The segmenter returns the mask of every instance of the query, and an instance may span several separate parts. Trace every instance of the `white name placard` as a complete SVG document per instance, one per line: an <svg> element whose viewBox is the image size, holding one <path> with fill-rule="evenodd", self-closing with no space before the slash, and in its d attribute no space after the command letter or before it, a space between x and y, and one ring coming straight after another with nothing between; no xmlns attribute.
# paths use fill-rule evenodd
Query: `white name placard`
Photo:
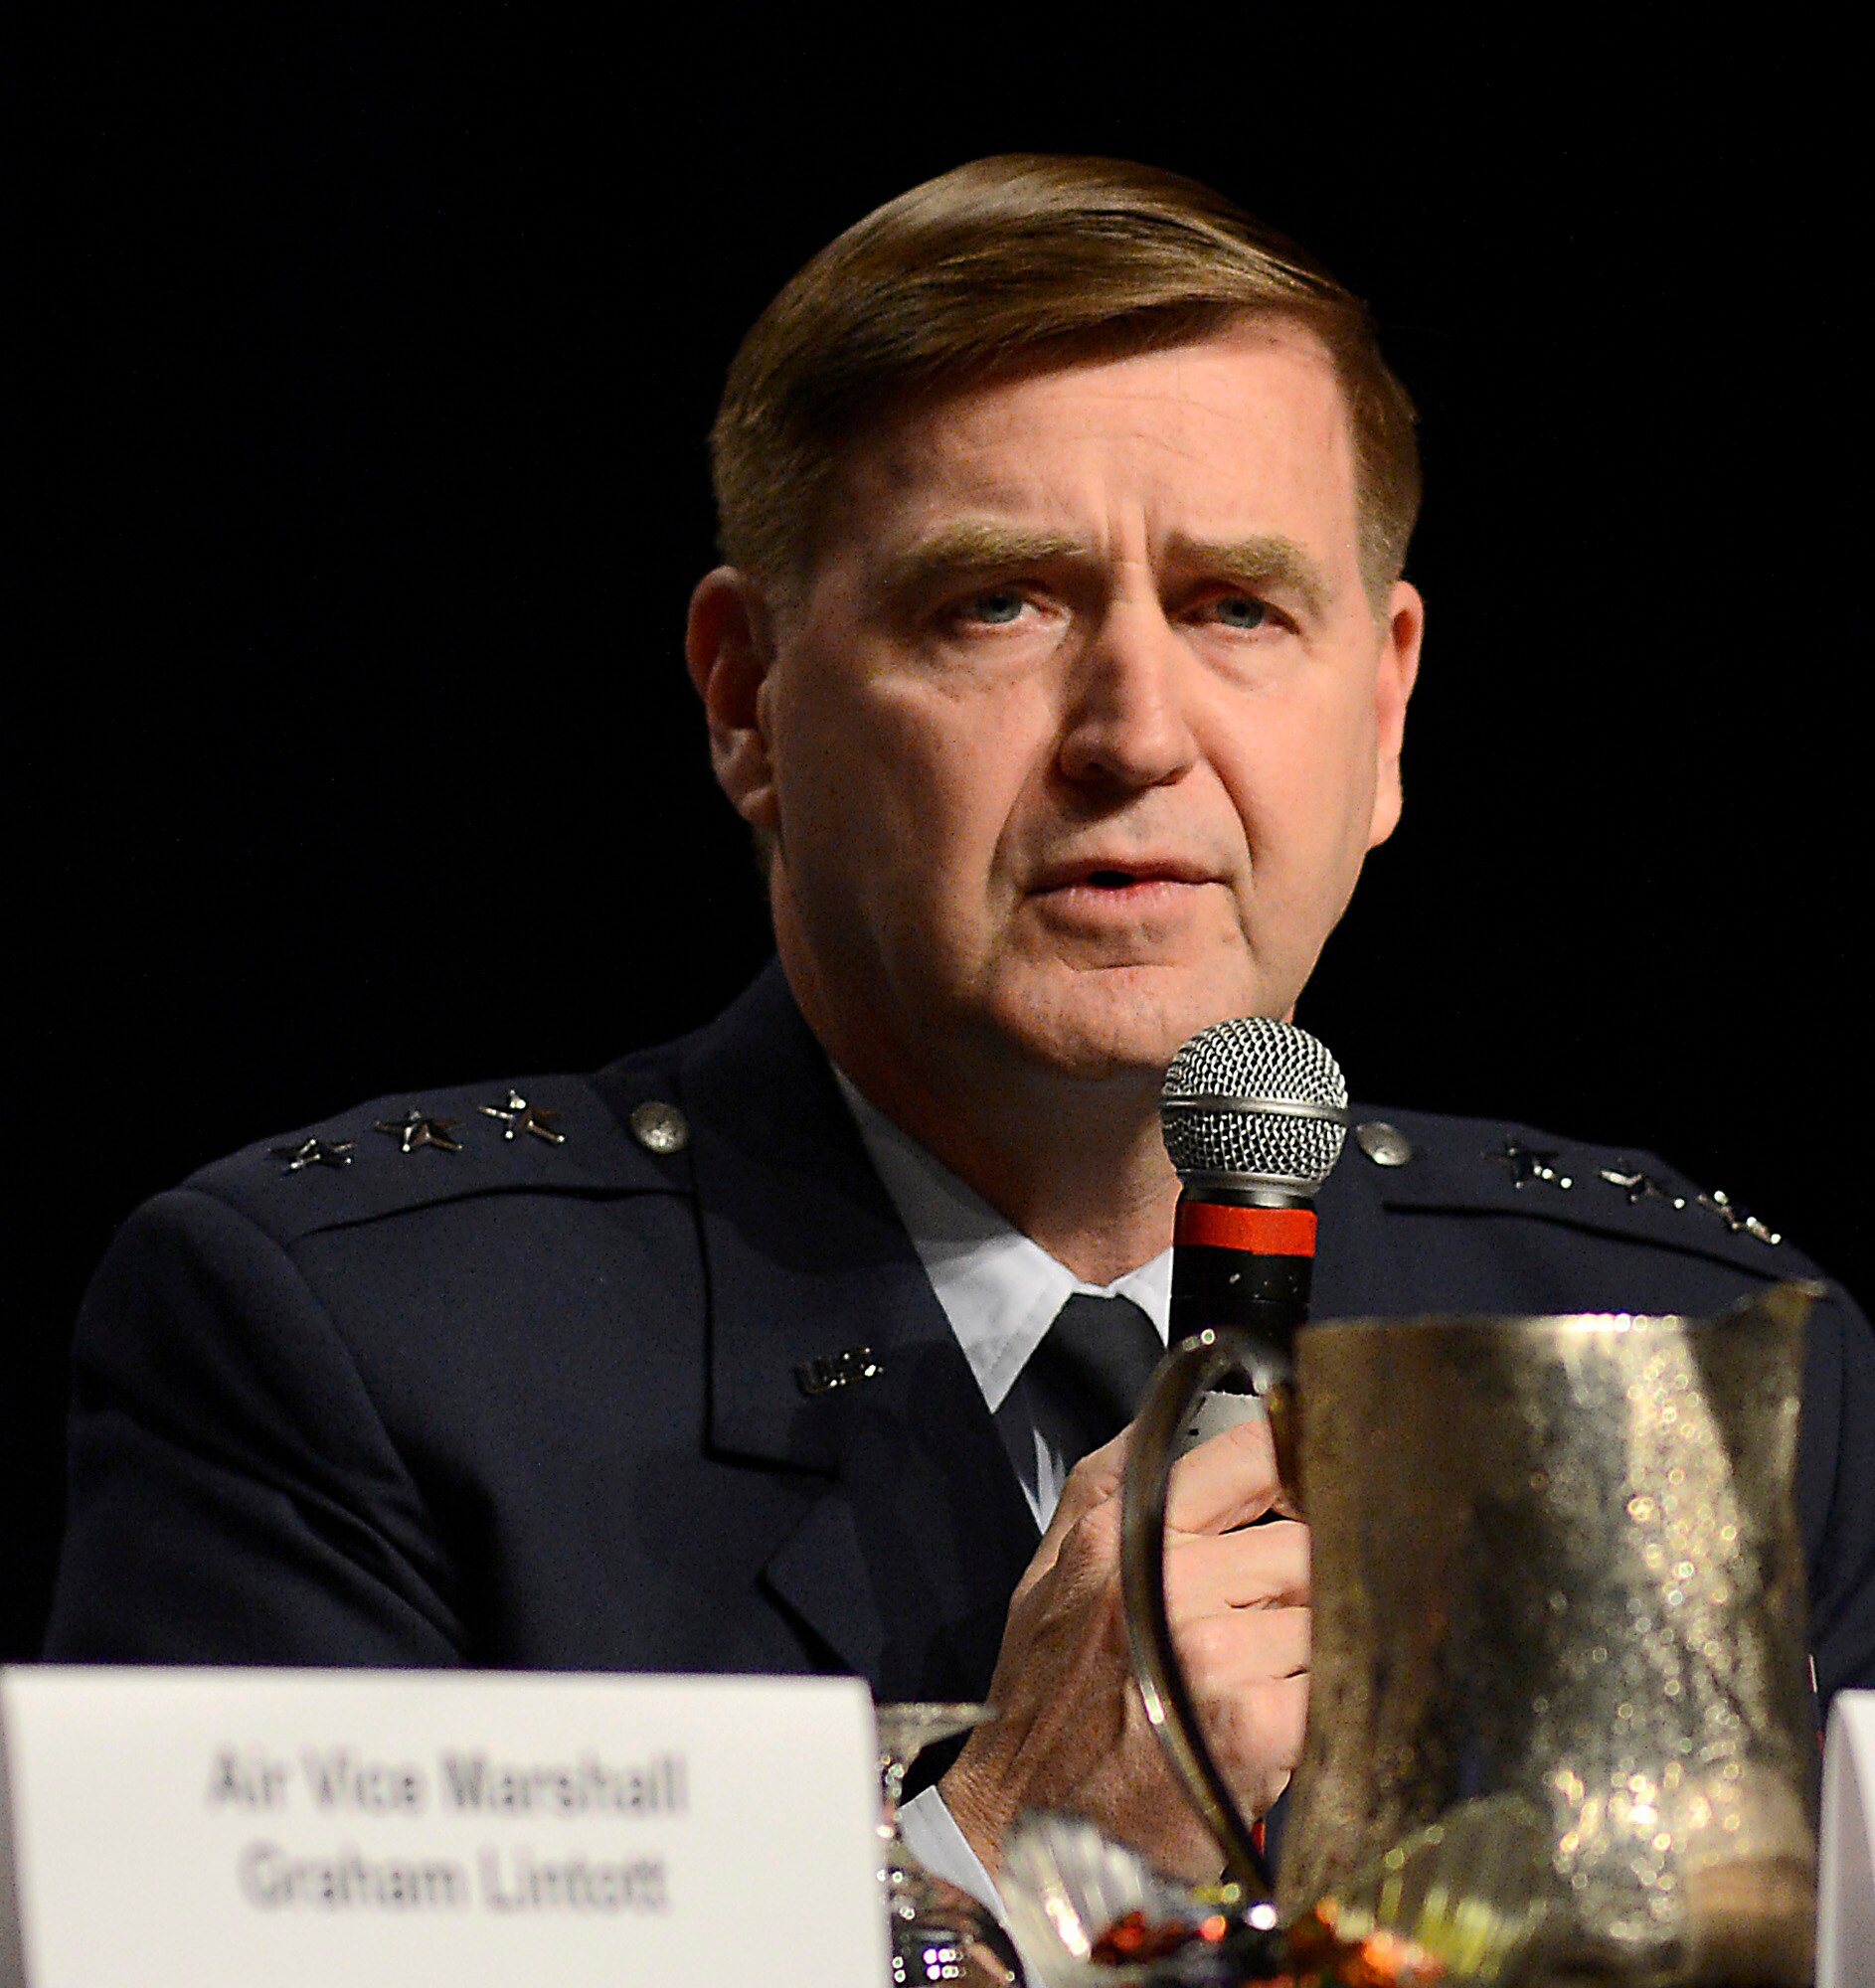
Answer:
<svg viewBox="0 0 1875 1988"><path fill-rule="evenodd" d="M877 1883L879 1791L872 1706L863 1683L840 1680L41 1667L0 1673L0 1978L38 1988L348 1988L437 1982L456 1988L650 1983L705 1988L886 1981L886 1926Z"/></svg>
<svg viewBox="0 0 1875 1988"><path fill-rule="evenodd" d="M1844 1691L1835 1695L1828 1724L1820 1839L1817 1961L1817 1988L1864 1988L1875 1976L1875 1691Z"/></svg>

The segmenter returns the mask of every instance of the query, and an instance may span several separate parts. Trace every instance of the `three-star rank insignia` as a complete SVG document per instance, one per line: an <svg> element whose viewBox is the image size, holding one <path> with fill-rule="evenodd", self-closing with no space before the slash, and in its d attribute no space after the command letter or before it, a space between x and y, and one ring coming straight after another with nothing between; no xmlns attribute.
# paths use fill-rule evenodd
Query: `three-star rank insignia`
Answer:
<svg viewBox="0 0 1875 1988"><path fill-rule="evenodd" d="M314 1166L342 1168L350 1165L355 1144L353 1140L328 1141L315 1136L309 1136L298 1145L270 1148L271 1156L286 1163L282 1169L283 1174L293 1174Z"/></svg>
<svg viewBox="0 0 1875 1988"><path fill-rule="evenodd" d="M401 1152L410 1154L424 1147L430 1147L443 1152L455 1152L461 1150L461 1142L450 1135L458 1120L432 1116L414 1108L401 1119L384 1119L375 1121L375 1129L399 1140Z"/></svg>
<svg viewBox="0 0 1875 1988"><path fill-rule="evenodd" d="M1541 1182L1566 1190L1573 1186L1573 1179L1559 1170L1554 1163L1560 1155L1554 1150L1530 1149L1507 1134L1502 1151L1485 1153L1485 1157L1510 1167L1514 1187L1519 1189L1533 1182Z"/></svg>
<svg viewBox="0 0 1875 1988"><path fill-rule="evenodd" d="M554 1129L551 1122L561 1114L560 1109L532 1105L509 1085L504 1105L478 1105L478 1112L503 1123L503 1139L511 1142L523 1132L555 1145L566 1143L566 1134Z"/></svg>

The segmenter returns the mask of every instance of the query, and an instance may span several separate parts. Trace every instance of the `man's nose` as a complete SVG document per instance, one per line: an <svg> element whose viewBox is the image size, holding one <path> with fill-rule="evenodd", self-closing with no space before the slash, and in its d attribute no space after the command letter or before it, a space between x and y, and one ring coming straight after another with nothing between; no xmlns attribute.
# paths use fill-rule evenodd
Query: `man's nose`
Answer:
<svg viewBox="0 0 1875 1988"><path fill-rule="evenodd" d="M1063 772L1073 781L1112 784L1134 790L1178 779L1193 763L1198 753L1184 703L1189 659L1157 603L1128 601L1109 608L1085 649L1070 663L1059 761Z"/></svg>

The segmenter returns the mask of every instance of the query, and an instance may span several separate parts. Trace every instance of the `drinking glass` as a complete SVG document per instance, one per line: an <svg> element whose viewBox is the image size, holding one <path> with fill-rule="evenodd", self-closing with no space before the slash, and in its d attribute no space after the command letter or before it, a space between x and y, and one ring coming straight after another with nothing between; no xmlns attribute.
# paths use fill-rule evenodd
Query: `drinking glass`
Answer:
<svg viewBox="0 0 1875 1988"><path fill-rule="evenodd" d="M908 1851L899 1830L899 1806L907 1773L926 1746L963 1733L993 1715L988 1707L968 1704L899 1703L876 1706L882 1790L880 1879L891 1926L891 1988L931 1988L931 1983L963 1988L1013 1988L1020 1980L1008 1941L991 1914L972 1897L926 1870Z"/></svg>

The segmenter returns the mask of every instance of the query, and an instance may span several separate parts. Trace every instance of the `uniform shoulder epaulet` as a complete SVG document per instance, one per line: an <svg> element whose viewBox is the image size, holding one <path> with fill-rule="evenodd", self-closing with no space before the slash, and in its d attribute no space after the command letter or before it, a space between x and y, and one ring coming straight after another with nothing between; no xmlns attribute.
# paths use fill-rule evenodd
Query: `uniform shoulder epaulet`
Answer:
<svg viewBox="0 0 1875 1988"><path fill-rule="evenodd" d="M617 1066L598 1077L568 1075L530 1076L382 1096L310 1125L259 1140L200 1170L183 1185L229 1202L278 1242L471 1196L523 1193L581 1195L683 1190L690 1186L688 1120L656 1067Z"/></svg>
<svg viewBox="0 0 1875 1988"><path fill-rule="evenodd" d="M1604 1146L1550 1133L1513 1121L1355 1106L1351 1110L1345 1164L1367 1172L1386 1206L1509 1215L1570 1225L1736 1262L1769 1276L1811 1274L1813 1266L1787 1242L1780 1229L1748 1209L1722 1187L1700 1187L1654 1153L1637 1148Z"/></svg>

